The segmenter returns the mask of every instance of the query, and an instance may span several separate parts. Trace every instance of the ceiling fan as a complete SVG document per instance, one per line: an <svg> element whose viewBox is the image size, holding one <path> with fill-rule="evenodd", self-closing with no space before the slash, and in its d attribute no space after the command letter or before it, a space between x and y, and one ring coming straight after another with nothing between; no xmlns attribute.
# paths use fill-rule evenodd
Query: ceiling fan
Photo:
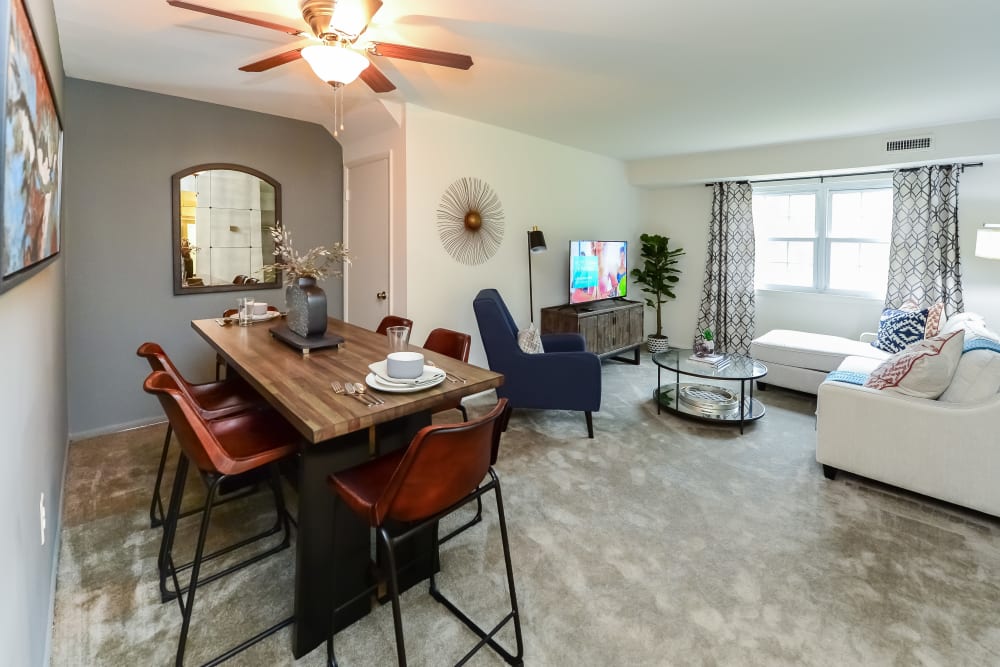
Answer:
<svg viewBox="0 0 1000 667"><path fill-rule="evenodd" d="M305 59L320 78L336 88L360 78L376 93L390 92L396 88L371 60L372 56L394 58L465 70L474 65L471 56L405 45L374 41L359 47L357 43L374 15L382 5L382 0L301 0L302 17L313 35L302 29L178 0L167 0L167 4L174 7L241 22L299 37L313 37L321 43L297 48L239 67L244 72L261 72L300 59Z"/></svg>

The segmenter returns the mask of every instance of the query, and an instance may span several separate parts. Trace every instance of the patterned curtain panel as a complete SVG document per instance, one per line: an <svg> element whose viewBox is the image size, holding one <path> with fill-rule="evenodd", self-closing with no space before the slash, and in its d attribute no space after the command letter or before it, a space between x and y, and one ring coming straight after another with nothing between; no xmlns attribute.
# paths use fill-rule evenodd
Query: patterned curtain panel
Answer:
<svg viewBox="0 0 1000 667"><path fill-rule="evenodd" d="M715 183L705 280L698 324L698 333L709 327L714 333L717 351L747 354L753 336L755 320L754 268L755 262L755 244L752 214L752 190L749 183Z"/></svg>
<svg viewBox="0 0 1000 667"><path fill-rule="evenodd" d="M958 192L961 165L938 165L894 173L893 180L893 202L894 214L890 248L888 285L885 307L900 308L905 302L913 302L924 308L943 301L946 317L963 310L959 249Z"/></svg>

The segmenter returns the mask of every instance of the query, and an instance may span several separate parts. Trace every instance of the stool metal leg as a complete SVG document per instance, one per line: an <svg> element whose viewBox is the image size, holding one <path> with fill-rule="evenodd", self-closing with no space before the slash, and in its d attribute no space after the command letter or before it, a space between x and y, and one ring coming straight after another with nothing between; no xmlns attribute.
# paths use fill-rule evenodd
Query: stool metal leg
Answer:
<svg viewBox="0 0 1000 667"><path fill-rule="evenodd" d="M388 559L390 592L392 604L394 627L397 650L397 658L399 667L406 667L406 661L404 639L400 607L399 592L395 553L395 541L384 527L379 527L379 533L386 547Z"/></svg>
<svg viewBox="0 0 1000 667"><path fill-rule="evenodd" d="M479 627L463 612L437 589L434 576L430 580L430 593L433 598L444 606L481 639L456 665L464 665L483 645L487 645L492 649L510 665L519 666L523 665L523 642L514 584L511 558L499 482L496 473L490 468L491 481L478 489L476 494L481 495L491 490L494 491L498 508L498 512L511 606L511 611L488 632ZM513 655L495 641L494 636L507 622L513 620L518 653Z"/></svg>
<svg viewBox="0 0 1000 667"><path fill-rule="evenodd" d="M208 490L208 496L201 524L191 572L191 578L186 597L179 595L178 600L181 606L183 619L178 644L178 648L175 663L177 667L182 667L184 654L198 583L198 578L214 500L221 477L215 477Z"/></svg>
<svg viewBox="0 0 1000 667"><path fill-rule="evenodd" d="M172 435L172 427L168 422L166 434L163 445L155 482L153 494L150 507L150 528L161 526L164 520L164 510L160 490Z"/></svg>

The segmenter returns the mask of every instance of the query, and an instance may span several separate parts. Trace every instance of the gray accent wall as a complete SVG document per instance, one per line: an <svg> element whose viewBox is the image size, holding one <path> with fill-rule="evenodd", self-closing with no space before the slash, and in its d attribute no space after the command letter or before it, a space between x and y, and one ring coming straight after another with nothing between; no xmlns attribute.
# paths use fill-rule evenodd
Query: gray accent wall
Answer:
<svg viewBox="0 0 1000 667"><path fill-rule="evenodd" d="M174 296L172 289L171 175L187 167L205 163L236 163L257 169L276 179L282 186L282 222L291 230L296 248L302 250L342 239L342 154L340 145L319 125L190 100L70 78L66 80L65 207L67 212L65 239L69 430L71 440L164 418L158 403L140 389L149 366L134 353L145 340L161 344L187 378L195 382L214 379L214 353L190 326L191 320L218 316L236 303L237 293ZM330 279L325 283L331 316L340 316L343 311L341 279ZM252 291L246 295L285 307L282 290Z"/></svg>
<svg viewBox="0 0 1000 667"><path fill-rule="evenodd" d="M65 245L63 255L32 277L0 296L0 422L3 426L0 448L4 462L0 469L0 597L0 641L4 664L38 666L46 663L54 586L62 483L67 437L65 366L64 274ZM52 0L27 0L26 5L51 77L54 95L65 123L62 64ZM40 526L39 503L44 492L47 517L44 546ZM9 0L0 0L0 16L8 17Z"/></svg>

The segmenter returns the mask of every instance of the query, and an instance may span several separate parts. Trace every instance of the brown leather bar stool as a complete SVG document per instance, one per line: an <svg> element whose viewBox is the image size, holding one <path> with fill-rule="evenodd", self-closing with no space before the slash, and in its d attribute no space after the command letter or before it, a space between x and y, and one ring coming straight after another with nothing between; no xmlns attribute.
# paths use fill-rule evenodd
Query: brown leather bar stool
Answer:
<svg viewBox="0 0 1000 667"><path fill-rule="evenodd" d="M468 362L471 343L471 335L443 328L436 328L430 332L423 346L424 348L450 357L463 362ZM451 409L457 409L461 412L463 421L468 421L468 413L459 398L440 405L434 412L441 412Z"/></svg>
<svg viewBox="0 0 1000 667"><path fill-rule="evenodd" d="M330 486L339 498L335 512L341 503L374 528L386 549L398 664L405 667L406 661L395 553L397 545L430 526L457 509L491 491L495 494L510 602L510 612L488 631L479 627L438 590L434 575L430 577L429 594L450 611L479 637L479 642L456 664L463 664L486 644L511 665L523 665L523 643L515 590L508 537L499 479L491 464L495 458L507 405L507 399L502 399L486 417L462 424L429 426L420 430L407 448L330 476ZM494 639L495 634L512 619L515 631L516 653L512 655ZM333 632L327 643L329 665L336 665ZM406 525L402 533L393 536L387 527L388 522ZM436 553L438 544L435 533L434 548Z"/></svg>
<svg viewBox="0 0 1000 667"><path fill-rule="evenodd" d="M290 543L290 526L281 488L277 464L281 459L293 455L299 447L300 436L276 411L259 409L208 422L168 372L153 371L144 382L144 391L157 396L178 437L182 450L171 496L160 550L159 563L172 579L183 618L176 657L176 666L182 665L196 594L198 587L247 566L288 547ZM261 534L207 555L204 550L214 502L221 483L230 477L263 468L268 469L278 522L283 526L284 537L280 544L207 577L200 577L203 562L224 553L229 553L269 533ZM187 587L182 587L177 574L184 566L175 566L172 550L189 463L194 463L208 491ZM217 665L293 622L291 616L212 659L205 665Z"/></svg>
<svg viewBox="0 0 1000 667"><path fill-rule="evenodd" d="M138 348L137 355L146 359L153 371L162 371L171 375L181 390L197 408L205 419L211 420L249 410L266 407L266 403L250 386L241 380L231 380L197 384L192 384L186 381L166 354L160 345L147 341ZM173 430L169 420L159 464L150 507L150 525L154 528L163 524L164 512L161 494L161 486Z"/></svg>
<svg viewBox="0 0 1000 667"><path fill-rule="evenodd" d="M399 316L389 315L383 318L376 329L376 333L386 335L388 328L392 326L405 326L410 327L411 331L413 324L412 320Z"/></svg>

